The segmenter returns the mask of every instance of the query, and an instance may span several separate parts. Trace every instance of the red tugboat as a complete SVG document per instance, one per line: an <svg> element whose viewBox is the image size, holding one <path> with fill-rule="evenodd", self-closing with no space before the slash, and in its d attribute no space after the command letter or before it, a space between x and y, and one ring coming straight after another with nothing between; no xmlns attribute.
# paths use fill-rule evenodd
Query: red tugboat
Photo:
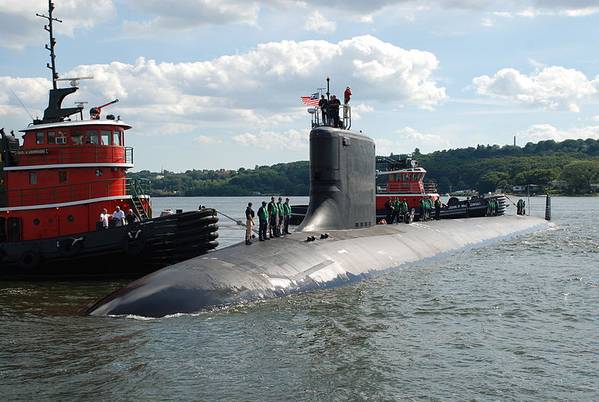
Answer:
<svg viewBox="0 0 599 402"><path fill-rule="evenodd" d="M0 143L0 275L29 274L38 275L64 273L80 275L146 273L166 265L199 255L217 246L218 231L216 210L208 209L170 215L153 219L147 183L127 179L126 172L133 167L133 149L125 146L126 133L131 127L113 115L101 117L102 108L119 101L116 100L90 110L90 120L83 120L83 107L61 108L64 98L77 91L77 79L59 79L55 66L53 23L58 20L52 17L54 6L50 0L49 7L48 24L45 28L50 33L50 45L46 47L50 52L53 89L49 93L49 103L42 119L35 120L23 130L22 145L12 131L9 135L2 128ZM99 220L104 208L111 218L108 227ZM118 212L112 220L112 213L119 209L134 216L124 220ZM58 81L71 81L71 87L58 88Z"/></svg>
<svg viewBox="0 0 599 402"><path fill-rule="evenodd" d="M419 210L421 199L429 199L433 202L440 198L435 183L431 182L424 183L424 178L426 174L426 170L418 166L418 162L407 155L389 156L391 157L376 157L376 163L377 169L376 173L377 189L376 203L377 215L384 215L385 205L387 201L399 199L407 202L409 208Z"/></svg>
<svg viewBox="0 0 599 402"><path fill-rule="evenodd" d="M436 200L441 200L435 183L431 181L425 183L426 170L419 166L418 162L409 155L392 155L388 157L377 156L376 161L376 197L377 217L381 219L386 216L385 204L391 200L399 200L406 201L410 209L414 209L414 217L420 220L421 208L421 201L429 198L432 206ZM490 215L502 215L506 207L505 197L501 195L494 195L487 197L474 197L464 201L452 196L440 211L440 219L455 218L480 217Z"/></svg>

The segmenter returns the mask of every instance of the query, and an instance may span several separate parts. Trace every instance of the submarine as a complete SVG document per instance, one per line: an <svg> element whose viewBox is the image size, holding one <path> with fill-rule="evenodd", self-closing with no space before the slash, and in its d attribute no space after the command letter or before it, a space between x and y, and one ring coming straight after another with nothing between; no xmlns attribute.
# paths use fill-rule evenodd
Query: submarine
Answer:
<svg viewBox="0 0 599 402"><path fill-rule="evenodd" d="M375 143L368 135L341 127L333 127L313 122L310 134L310 201L304 220L293 234L247 246L243 242L178 263L149 274L114 292L87 309L86 313L93 316L131 316L160 317L181 313L191 313L319 289L336 287L362 280L415 263L544 229L549 225L544 219L531 216L511 215L417 222L406 224L376 224Z"/></svg>

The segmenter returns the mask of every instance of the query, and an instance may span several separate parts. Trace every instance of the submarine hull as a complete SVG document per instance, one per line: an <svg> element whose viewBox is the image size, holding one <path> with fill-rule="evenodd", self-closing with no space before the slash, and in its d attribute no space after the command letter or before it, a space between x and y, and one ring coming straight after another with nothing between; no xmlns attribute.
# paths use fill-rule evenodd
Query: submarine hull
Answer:
<svg viewBox="0 0 599 402"><path fill-rule="evenodd" d="M193 313L208 309L309 291L316 288L334 287L360 280L417 262L484 245L547 227L547 222L539 218L527 216L502 216L491 218L475 218L393 225L380 225L363 229L328 231L329 238L307 242L306 237L312 235L319 237L319 232L297 232L284 238L256 243L250 246L241 243L170 266L139 279L95 304L87 312L93 316L116 315L132 315L159 317L180 313Z"/></svg>

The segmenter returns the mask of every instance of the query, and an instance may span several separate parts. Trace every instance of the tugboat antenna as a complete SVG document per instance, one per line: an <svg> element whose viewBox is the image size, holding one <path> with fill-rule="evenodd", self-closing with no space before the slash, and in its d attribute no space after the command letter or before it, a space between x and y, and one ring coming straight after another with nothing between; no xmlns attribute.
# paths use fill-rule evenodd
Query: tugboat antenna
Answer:
<svg viewBox="0 0 599 402"><path fill-rule="evenodd" d="M54 21L62 23L62 20L53 17L52 14L55 7L53 2L50 0L48 2L48 16L41 14L36 13L36 16L47 19L49 24L44 26L44 29L49 32L50 42L49 46L45 44L45 48L50 51L51 63L47 63L47 68L52 69L52 79L53 89L57 89L57 85L58 75L56 72L55 58L56 58L54 49L56 42L53 32L53 23Z"/></svg>

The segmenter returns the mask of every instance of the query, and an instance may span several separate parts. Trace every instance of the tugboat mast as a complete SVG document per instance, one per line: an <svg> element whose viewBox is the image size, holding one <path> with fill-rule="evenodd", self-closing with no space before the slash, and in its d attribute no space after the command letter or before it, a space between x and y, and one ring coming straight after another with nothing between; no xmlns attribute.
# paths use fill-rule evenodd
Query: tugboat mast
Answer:
<svg viewBox="0 0 599 402"><path fill-rule="evenodd" d="M57 89L57 81L59 77L56 71L55 58L56 58L55 51L54 52L56 41L53 32L53 20L62 24L62 20L53 17L52 15L55 7L53 2L50 0L48 2L48 16L42 14L36 13L36 16L47 19L48 21L48 25L44 25L44 29L49 32L50 44L46 44L45 47L50 53L51 63L47 63L47 68L51 69L52 73L52 81L53 89Z"/></svg>

